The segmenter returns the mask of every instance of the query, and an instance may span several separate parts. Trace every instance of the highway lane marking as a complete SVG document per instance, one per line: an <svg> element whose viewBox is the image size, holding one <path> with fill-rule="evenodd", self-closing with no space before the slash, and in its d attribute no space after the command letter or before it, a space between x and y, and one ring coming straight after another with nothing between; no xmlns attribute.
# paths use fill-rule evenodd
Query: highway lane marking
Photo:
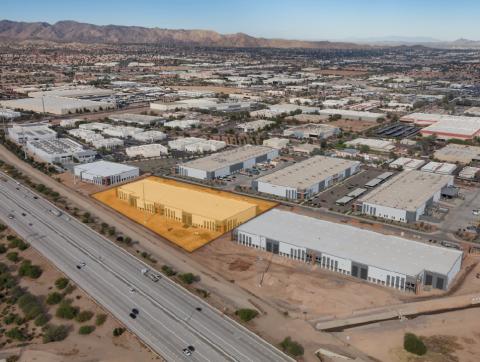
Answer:
<svg viewBox="0 0 480 362"><path fill-rule="evenodd" d="M225 330L238 340L244 337L248 339L247 344L251 348L252 341L258 347L263 350L263 355L267 354L271 356L281 357L283 359L292 360L292 359L238 323L227 316L222 316L208 304L195 295L186 290L183 286L177 284L167 278L161 278L167 282L161 284L165 288L178 299L183 300L181 297L192 298L201 304L205 306L207 311L211 313L211 317L208 318L207 313L203 313L192 319L192 323L196 321L203 330L209 332L210 335L222 341L224 345L229 346L234 350L241 355L246 356L221 337L202 324L199 316L203 317L217 328ZM113 246L115 251L120 251L120 253L116 253L117 257L127 262L134 268L135 268L130 262L134 260L148 267L146 263L127 252L92 229L74 219L74 223L68 223L69 227L74 228L79 231L85 236L90 237L87 233L95 233L101 240L105 240L111 246ZM154 296L142 291L146 298L150 298L162 309L166 308L158 303ZM193 330L194 334L202 333L200 329L195 327L187 323L187 329ZM59 209L47 200L40 196L38 200L42 201L39 206L43 206L42 203L46 203L56 209ZM157 298L162 299L165 304L172 306L171 302L165 299L154 289ZM105 243L101 243L93 238L91 238L99 248L105 250ZM33 191L23 186L21 187L29 194L37 195ZM208 340L203 336L201 336L214 346L215 342ZM102 259L102 264L111 269ZM173 310L178 310L177 305L173 305ZM146 284L139 278L140 284ZM186 315L188 314L180 310L181 314ZM227 353L221 348L217 347L224 353ZM69 220L60 219L64 222L70 221ZM192 304L185 302L191 308ZM174 319L180 319L175 314ZM95 257L90 257L94 260L98 262ZM233 332L229 327L234 328ZM83 227L83 232L79 230ZM228 327L223 324L227 323ZM45 206L45 210L49 210ZM255 349L260 352L258 348Z"/></svg>
<svg viewBox="0 0 480 362"><path fill-rule="evenodd" d="M69 255L72 260L74 261L82 258L78 258L78 256L71 252L71 250L62 247L64 253ZM75 249L76 249L78 254L84 254L88 256L91 260L97 262L98 266L101 267L103 266L97 261L85 252L78 248L74 245L70 245ZM96 272L94 268L86 268L85 271L92 270L94 274L98 274L99 279L105 282L106 286L107 285L112 282L104 279L100 273ZM48 229L52 229L54 232L57 231L59 237L65 240L70 244L71 244L64 235L56 230L50 226L46 226L46 223L41 223ZM182 342L182 346L187 346L191 344L179 336L172 330L169 331L174 334L173 335ZM145 312L151 319L156 321L160 323L165 323L165 321L158 319L147 312ZM60 247L64 246L64 243L57 244L60 242L50 237L51 244L56 244ZM124 284L124 280L123 280L110 271L113 277ZM38 221L42 221L41 219L35 216L36 212L31 212L32 217L33 217ZM201 355L206 361L210 360L205 356L203 356L201 352L197 351L196 355ZM54 252L50 250L49 253L59 258L59 255ZM126 299L130 301L134 305L133 300L127 295ZM75 272L74 268L67 264L69 266L65 269L71 269ZM91 284L90 288L98 289ZM148 299L144 297L146 302L150 302L151 303ZM45 245L44 244L45 249L50 249ZM82 276L86 279L88 279L86 275ZM16 206L28 211L18 205ZM194 337L196 335L189 331ZM178 322L177 320L178 325L182 325ZM78 274L72 273L76 276ZM77 284L83 284L81 283L77 282ZM169 314L162 311L167 315ZM53 249L57 251L59 249ZM71 279L77 279L76 277ZM175 319L171 320L175 322ZM163 334L161 338L164 338ZM7 198L11 199L10 197Z"/></svg>
<svg viewBox="0 0 480 362"><path fill-rule="evenodd" d="M205 302L181 286L166 278L162 278L165 282L163 286L167 288L170 287L168 291L175 294L184 293L179 297L194 297L200 303L206 306L206 310L212 313L211 318L207 318L206 312L200 315L205 316L208 322L213 323L217 328L225 330L238 340L242 336L235 336L235 332L239 334L253 342L265 352L270 355L272 354L278 356L290 358L267 342L227 316L220 316L218 312ZM139 262L149 268L150 266L110 241L94 230L76 220L76 222L67 224L70 226L75 225L77 230L81 232L87 237L89 237L88 233L94 233L102 240L106 241L109 245L113 246L115 250L120 252L117 256L122 256L121 259L128 263L133 260ZM183 311L176 305L167 300L158 292L152 289L164 303L170 305L172 309L178 311L171 313L188 315L188 313ZM226 345L229 346L239 354L244 355L239 350L205 326L200 324L201 328L220 340ZM99 248L106 250L105 243L99 243L96 239L92 239ZM42 197L38 198L57 209L57 207ZM230 331L222 322L230 323L228 324L236 330ZM188 308L193 308L193 305L184 300L184 298L179 299L188 304ZM151 298L157 303L156 299L149 294L143 291L144 294ZM27 192L34 194L31 190L22 186ZM141 279L136 279L142 283L144 282ZM208 342L215 344L212 340ZM83 227L83 231L79 230ZM217 319L222 317L222 320ZM250 343L247 344L251 347Z"/></svg>

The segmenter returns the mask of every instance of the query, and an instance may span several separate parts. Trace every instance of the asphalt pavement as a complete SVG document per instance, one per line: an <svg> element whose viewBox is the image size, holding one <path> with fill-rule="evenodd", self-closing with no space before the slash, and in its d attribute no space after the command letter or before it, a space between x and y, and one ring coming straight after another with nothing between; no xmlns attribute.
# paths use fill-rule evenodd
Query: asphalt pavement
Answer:
<svg viewBox="0 0 480 362"><path fill-rule="evenodd" d="M209 305L201 299L166 277L162 277L156 283L142 273L142 269L150 267L79 221L65 213L43 198L4 174L1 175L6 181L0 181L0 219L9 226L54 264L101 305L124 324L154 351L169 361L294 361L279 350L242 326ZM139 310L138 316L134 319L129 316L133 307ZM192 352L184 352L189 346Z"/></svg>

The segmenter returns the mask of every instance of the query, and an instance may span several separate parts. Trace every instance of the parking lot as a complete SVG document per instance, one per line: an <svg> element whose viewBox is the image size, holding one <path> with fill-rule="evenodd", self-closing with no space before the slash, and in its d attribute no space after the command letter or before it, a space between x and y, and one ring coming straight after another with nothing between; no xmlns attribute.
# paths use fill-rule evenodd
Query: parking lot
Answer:
<svg viewBox="0 0 480 362"><path fill-rule="evenodd" d="M356 189L357 188L365 188L365 184L369 181L377 177L387 170L372 168L364 168L357 174L320 193L311 199L305 202L304 204L310 206L326 208L338 212L346 212L352 209L352 205L356 200L351 201L344 205L337 205L336 201L340 199ZM368 193L372 189L367 189L364 195Z"/></svg>
<svg viewBox="0 0 480 362"><path fill-rule="evenodd" d="M440 204L445 207L449 207L449 211L442 222L439 223L438 228L444 233L454 233L459 229L470 229L470 231L475 231L475 227L477 227L480 221L480 215L474 215L473 210L480 209L480 189L476 187L472 187L470 188L461 188L459 198L450 200L442 200Z"/></svg>
<svg viewBox="0 0 480 362"><path fill-rule="evenodd" d="M295 159L285 158L280 157L279 160L275 160L276 164L272 163L259 164L250 170L246 170L227 177L222 180L227 184L223 187L227 190L234 190L238 186L244 188L250 188L252 181L261 177L277 171L291 165L304 159L303 157L296 157Z"/></svg>

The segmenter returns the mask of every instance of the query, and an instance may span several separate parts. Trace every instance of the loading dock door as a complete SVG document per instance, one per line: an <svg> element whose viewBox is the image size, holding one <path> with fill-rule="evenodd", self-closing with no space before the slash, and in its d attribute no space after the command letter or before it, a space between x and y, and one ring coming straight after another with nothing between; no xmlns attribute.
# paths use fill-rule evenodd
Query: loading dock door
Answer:
<svg viewBox="0 0 480 362"><path fill-rule="evenodd" d="M278 241L272 240L268 240L267 238L266 245L266 250L275 254L279 254L279 245Z"/></svg>
<svg viewBox="0 0 480 362"><path fill-rule="evenodd" d="M427 273L425 279L425 285L432 285L433 280L433 276L432 275Z"/></svg>
<svg viewBox="0 0 480 362"><path fill-rule="evenodd" d="M368 274L368 269L363 267L361 267L360 270L360 278L366 280L367 280Z"/></svg>
<svg viewBox="0 0 480 362"><path fill-rule="evenodd" d="M436 288L439 289L443 290L444 288L444 279L439 277L437 277L436 284Z"/></svg>
<svg viewBox="0 0 480 362"><path fill-rule="evenodd" d="M352 267L352 273L351 271L352 276L357 277L359 277L358 272L359 272L358 268L359 270L358 266L354 265Z"/></svg>

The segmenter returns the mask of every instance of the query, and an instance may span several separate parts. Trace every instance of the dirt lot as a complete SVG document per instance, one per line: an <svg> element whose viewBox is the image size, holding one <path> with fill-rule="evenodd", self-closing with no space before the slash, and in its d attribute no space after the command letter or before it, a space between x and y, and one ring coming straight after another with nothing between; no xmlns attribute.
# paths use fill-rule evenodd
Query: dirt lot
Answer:
<svg viewBox="0 0 480 362"><path fill-rule="evenodd" d="M368 326L360 327L336 334L339 338L381 361L404 362L478 362L480 354L480 333L478 328L480 319L480 309L476 308L428 316L424 316L405 321L392 321L379 323ZM402 349L403 335L407 332L411 332L423 337L428 337L425 342L429 350L424 357L416 357Z"/></svg>
<svg viewBox="0 0 480 362"><path fill-rule="evenodd" d="M139 342L136 337L127 331L119 337L113 337L112 333L113 329L122 325L109 315L103 325L97 326L94 332L88 335L79 335L78 330L81 325L95 325L96 315L107 313L78 288L75 288L67 297L73 300L72 305L79 307L81 311L89 310L95 314L90 321L81 323L75 321L60 319L55 316L56 305L49 306L44 303L51 318L49 322L55 325L67 325L71 327L68 337L62 341L43 344L40 327L35 327L33 321L26 322L22 327L28 324L30 332L34 330L35 337L30 341L20 343L14 340L9 341L0 334L0 342L8 342L1 348L0 358L12 355L21 355L20 361L52 362L63 361L76 362L107 361L111 362L150 361L161 360ZM32 279L25 276L20 279L20 286L35 295L44 298L53 291L58 291L54 284L55 280L65 276L31 247L26 250L10 249L6 253L14 250L18 252L21 258L31 260L33 264L40 266L43 271L39 279ZM0 261L15 269L20 264L7 261L6 254L0 254ZM2 314L0 325L10 331L16 323L5 325ZM15 305L8 313L15 313L23 315L21 310ZM0 303L1 311L6 311L6 303ZM6 230L3 235L13 234L10 230ZM6 245L7 241L3 239L0 243Z"/></svg>
<svg viewBox="0 0 480 362"><path fill-rule="evenodd" d="M340 119L340 120L328 122L326 124L334 126L346 131L361 133L378 125L375 121L364 121L352 120Z"/></svg>
<svg viewBox="0 0 480 362"><path fill-rule="evenodd" d="M287 312L290 317L312 320L334 316L350 315L353 311L391 304L401 303L401 294L389 289L366 283L310 265L296 262L264 252L238 245L231 241L227 234L194 253L193 257L207 266L220 272L224 277L254 294L274 307L281 312Z"/></svg>
<svg viewBox="0 0 480 362"><path fill-rule="evenodd" d="M167 239L187 251L191 252L203 246L212 240L222 235L223 231L219 231L209 230L192 226L185 226L182 221L177 221L166 217L158 213L153 214L143 212L142 210L130 205L126 202L121 200L117 197L116 187L94 194L93 197L101 202L151 230ZM276 203L216 190L177 181L152 176L147 179L156 180L159 184L159 188L162 184L173 185L178 190L187 189L216 196L220 196L227 201L232 200L245 201L249 204L257 206L256 216L274 207ZM205 205L203 212L208 215L208 205ZM134 181L134 183L139 183L143 181Z"/></svg>

